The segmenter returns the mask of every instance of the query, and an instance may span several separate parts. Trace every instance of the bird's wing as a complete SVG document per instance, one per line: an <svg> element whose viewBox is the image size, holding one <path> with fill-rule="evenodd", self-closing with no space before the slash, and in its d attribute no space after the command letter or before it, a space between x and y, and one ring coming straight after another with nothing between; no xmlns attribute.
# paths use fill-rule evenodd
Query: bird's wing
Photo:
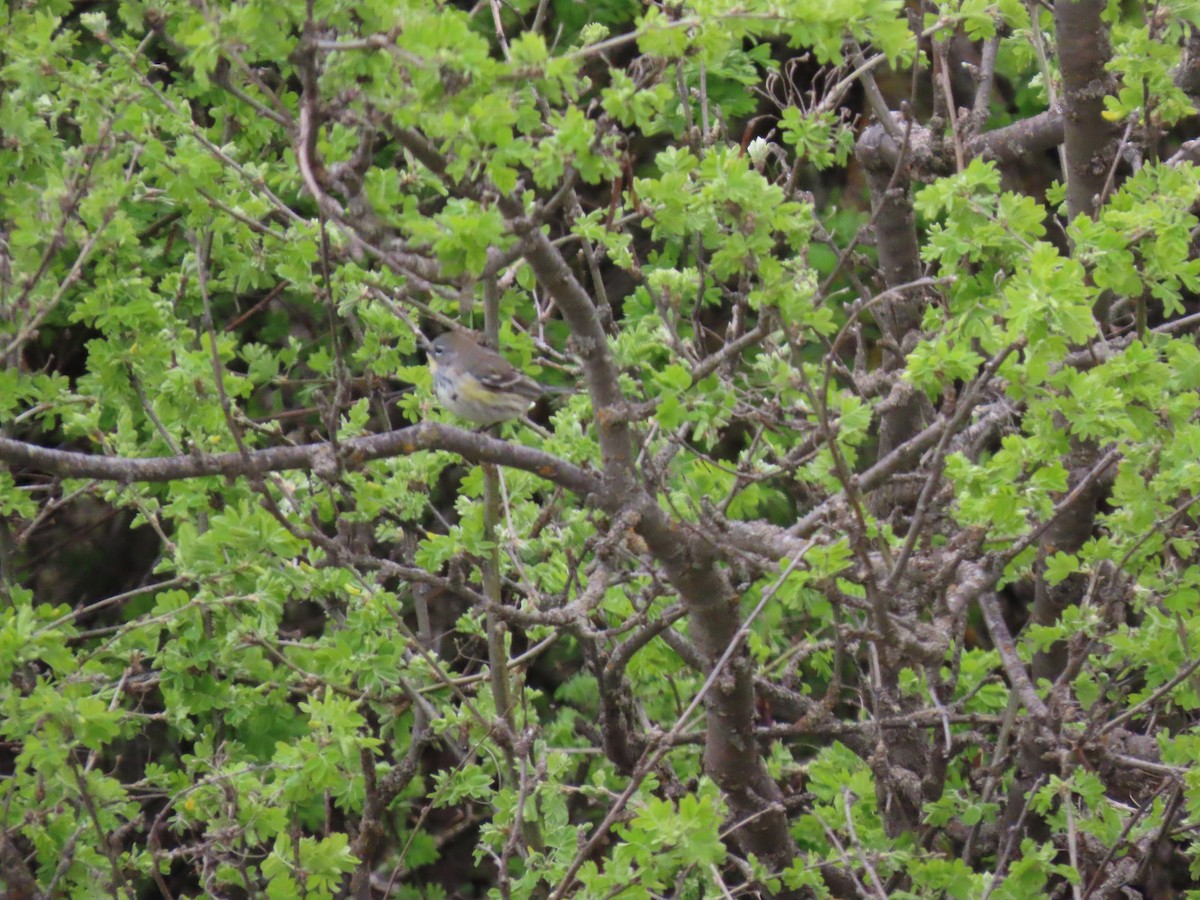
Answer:
<svg viewBox="0 0 1200 900"><path fill-rule="evenodd" d="M543 387L537 381L525 375L506 361L502 360L490 360L477 375L480 382L489 389L499 391L512 392L535 399L543 393Z"/></svg>

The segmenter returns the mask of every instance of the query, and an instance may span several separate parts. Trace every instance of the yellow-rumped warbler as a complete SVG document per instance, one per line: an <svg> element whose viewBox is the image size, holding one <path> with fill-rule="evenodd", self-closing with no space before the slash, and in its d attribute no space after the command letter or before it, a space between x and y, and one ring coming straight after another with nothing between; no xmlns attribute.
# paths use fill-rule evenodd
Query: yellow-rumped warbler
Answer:
<svg viewBox="0 0 1200 900"><path fill-rule="evenodd" d="M543 393L559 393L565 390L546 386L525 375L497 353L477 343L473 338L462 332L446 332L434 339L428 356L434 391L440 404L462 418L480 425L489 425L517 418L526 412Z"/></svg>

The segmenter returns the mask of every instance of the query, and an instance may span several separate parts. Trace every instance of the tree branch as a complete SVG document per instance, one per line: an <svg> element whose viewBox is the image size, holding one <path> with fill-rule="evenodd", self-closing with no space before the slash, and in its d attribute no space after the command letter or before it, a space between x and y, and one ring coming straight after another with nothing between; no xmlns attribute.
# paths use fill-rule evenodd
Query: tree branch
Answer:
<svg viewBox="0 0 1200 900"><path fill-rule="evenodd" d="M327 442L298 445L220 454L140 458L98 456L85 453L51 449L13 439L0 437L0 461L67 478L93 478L125 483L157 483L207 476L245 477L286 470L335 471L335 451ZM420 450L443 450L453 452L472 462L502 465L534 473L583 497L601 490L600 478L577 466L537 449L511 443L441 423L425 422L395 431L345 440L339 446L343 464L352 466L377 459L407 455Z"/></svg>
<svg viewBox="0 0 1200 900"><path fill-rule="evenodd" d="M1107 3L1102 0L1058 0L1053 4L1058 55L1063 82L1065 171L1064 176L1067 187L1067 203L1070 219L1081 213L1093 214L1099 201L1116 144L1116 126L1104 118L1104 99L1114 88L1113 76L1105 68L1111 57L1107 25L1100 19Z"/></svg>

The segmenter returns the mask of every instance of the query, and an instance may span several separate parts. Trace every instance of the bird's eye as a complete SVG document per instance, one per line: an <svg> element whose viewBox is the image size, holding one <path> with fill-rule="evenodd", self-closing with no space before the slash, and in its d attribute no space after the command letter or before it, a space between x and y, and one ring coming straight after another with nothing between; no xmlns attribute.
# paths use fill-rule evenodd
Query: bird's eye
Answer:
<svg viewBox="0 0 1200 900"><path fill-rule="evenodd" d="M444 347L439 345L440 346L435 346L434 351L434 356L440 356L444 354Z"/></svg>

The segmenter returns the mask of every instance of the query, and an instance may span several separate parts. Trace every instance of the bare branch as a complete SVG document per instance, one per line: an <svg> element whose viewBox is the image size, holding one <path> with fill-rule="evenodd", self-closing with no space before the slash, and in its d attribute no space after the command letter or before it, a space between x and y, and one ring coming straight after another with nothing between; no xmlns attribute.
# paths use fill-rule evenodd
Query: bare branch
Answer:
<svg viewBox="0 0 1200 900"><path fill-rule="evenodd" d="M207 476L246 477L287 470L335 471L332 445L324 443L289 446L219 454L144 458L108 457L46 448L0 436L0 460L66 478L95 478L127 484L140 482L157 483ZM382 434L349 439L341 442L342 463L351 467L371 460L407 455L420 450L444 450L456 453L473 462L498 464L528 471L585 497L600 490L600 480L585 470L545 452L440 423L426 422Z"/></svg>

